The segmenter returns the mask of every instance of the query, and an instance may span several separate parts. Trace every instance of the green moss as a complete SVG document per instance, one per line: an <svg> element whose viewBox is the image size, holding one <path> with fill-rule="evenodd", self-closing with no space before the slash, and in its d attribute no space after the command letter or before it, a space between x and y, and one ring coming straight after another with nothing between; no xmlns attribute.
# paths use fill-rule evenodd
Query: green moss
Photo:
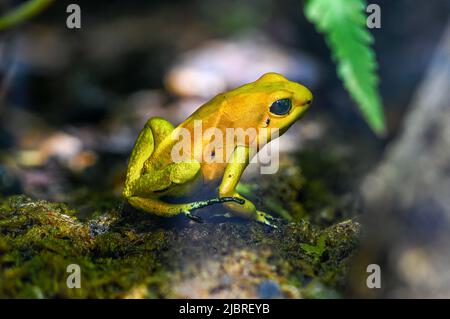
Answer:
<svg viewBox="0 0 450 319"><path fill-rule="evenodd" d="M300 153L294 161L290 156L280 158L280 166L277 174L255 176L244 183L239 183L238 191L253 201L261 208L288 221L297 222L301 220L308 220L314 224L323 227L330 226L340 220L344 220L354 216L354 210L347 206L355 201L347 197L353 187L349 182L355 179L344 158L340 158L324 151L313 150Z"/></svg>
<svg viewBox="0 0 450 319"><path fill-rule="evenodd" d="M309 254L313 256L316 260L319 260L323 253L325 252L326 248L326 239L327 237L325 233L321 234L318 240L316 245L312 245L304 243L300 244L300 247L304 250Z"/></svg>
<svg viewBox="0 0 450 319"><path fill-rule="evenodd" d="M156 296L164 289L164 271L162 271L157 257L153 252L165 242L162 231L149 234L136 234L132 230L110 231L96 236L91 233L92 224L79 222L72 211L63 204L51 203L43 201L34 201L23 196L15 196L3 200L0 205L1 216L0 225L0 271L2 280L0 280L0 297L29 298L69 297L76 298L93 297L97 298L110 297L122 297L138 283L151 283L155 288L150 296ZM82 281L83 289L69 289L66 284L67 268L69 264L78 264L82 270Z"/></svg>

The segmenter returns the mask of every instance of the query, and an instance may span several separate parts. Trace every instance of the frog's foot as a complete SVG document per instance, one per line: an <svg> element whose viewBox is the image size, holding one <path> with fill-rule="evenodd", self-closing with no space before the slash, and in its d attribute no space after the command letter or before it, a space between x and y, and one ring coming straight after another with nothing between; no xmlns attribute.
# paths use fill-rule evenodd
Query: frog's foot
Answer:
<svg viewBox="0 0 450 319"><path fill-rule="evenodd" d="M260 222L273 228L279 228L273 223L276 219L270 215L264 212L260 211L256 211L256 221Z"/></svg>
<svg viewBox="0 0 450 319"><path fill-rule="evenodd" d="M210 199L206 200L198 201L188 204L190 209L187 210L193 210L198 209L209 206L211 205L224 203L229 202L233 202L237 203L241 205L245 202L244 200L238 197L218 197Z"/></svg>
<svg viewBox="0 0 450 319"><path fill-rule="evenodd" d="M187 217L193 220L193 221L201 223L203 220L202 218L196 215L193 215L191 211L212 205L217 204L228 202L235 202L242 205L244 202L244 200L240 198L236 197L220 197L218 198L213 198L208 200L200 201L195 202L188 204L188 208L182 211L185 215Z"/></svg>

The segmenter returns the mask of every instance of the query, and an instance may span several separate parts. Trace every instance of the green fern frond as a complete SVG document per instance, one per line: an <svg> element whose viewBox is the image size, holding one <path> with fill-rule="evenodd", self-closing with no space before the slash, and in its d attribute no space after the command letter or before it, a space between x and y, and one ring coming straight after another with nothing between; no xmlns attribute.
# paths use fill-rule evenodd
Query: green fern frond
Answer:
<svg viewBox="0 0 450 319"><path fill-rule="evenodd" d="M385 124L384 115L378 88L378 79L376 71L377 65L374 52L370 46L373 42L373 38L366 28L366 17L364 13L366 4L364 0L308 0L305 7L305 16L316 25L317 30L325 35L326 41L332 52L333 57L337 65L337 73L347 90L358 105L363 116L376 134L381 135L385 133Z"/></svg>

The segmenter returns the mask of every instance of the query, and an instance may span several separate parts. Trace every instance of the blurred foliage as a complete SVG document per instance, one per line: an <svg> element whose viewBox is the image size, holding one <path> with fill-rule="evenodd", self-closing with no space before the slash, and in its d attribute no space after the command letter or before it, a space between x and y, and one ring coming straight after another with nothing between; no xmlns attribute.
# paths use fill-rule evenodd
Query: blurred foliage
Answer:
<svg viewBox="0 0 450 319"><path fill-rule="evenodd" d="M332 52L333 57L337 64L337 72L345 87L358 105L363 116L376 134L381 135L386 131L381 99L377 88L378 80L376 70L377 66L374 52L370 46L373 42L373 38L366 28L366 18L364 11L366 0L307 0L305 7L305 16L316 25L318 31L325 35L326 40ZM252 12L257 4L243 5L233 2L231 6L219 1L213 1L212 4L216 9L211 9L211 4L205 7L205 12L231 12L225 15L227 19L221 22L217 17L213 20L225 29L239 29L246 25L253 25L261 23ZM16 25L34 16L46 8L54 0L30 0L24 2L0 17L0 31ZM269 5L266 1L258 1L257 5L259 8Z"/></svg>
<svg viewBox="0 0 450 319"><path fill-rule="evenodd" d="M337 64L337 72L344 85L352 97L357 103L363 115L373 131L379 135L385 134L385 123L381 100L377 87L378 79L376 72L377 65L374 52L370 46L373 42L373 38L366 28L366 18L364 11L366 4L364 0L307 0L305 8L305 14L309 20L315 24L319 32L324 34L328 45Z"/></svg>
<svg viewBox="0 0 450 319"><path fill-rule="evenodd" d="M52 0L29 0L11 11L0 17L0 31L1 31L24 21L39 13L43 10L54 1Z"/></svg>

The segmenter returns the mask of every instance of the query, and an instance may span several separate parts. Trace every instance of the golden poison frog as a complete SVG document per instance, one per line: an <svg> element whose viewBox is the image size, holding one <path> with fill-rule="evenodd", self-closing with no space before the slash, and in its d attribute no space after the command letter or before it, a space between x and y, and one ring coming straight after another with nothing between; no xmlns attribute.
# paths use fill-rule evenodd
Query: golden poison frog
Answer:
<svg viewBox="0 0 450 319"><path fill-rule="evenodd" d="M201 221L200 217L192 214L194 210L214 204L223 204L234 215L254 220L272 226L270 215L258 210L252 202L239 194L235 189L254 152L253 146L257 145L257 151L271 140L282 134L298 119L303 115L312 102L312 93L307 88L276 73L267 73L254 82L244 85L225 93L220 94L201 106L189 117L176 128L164 118L154 117L149 119L137 138L129 160L123 195L133 207L154 214L165 217L183 214L196 221ZM200 126L202 134L197 133ZM240 138L243 131L244 137Z"/></svg>

